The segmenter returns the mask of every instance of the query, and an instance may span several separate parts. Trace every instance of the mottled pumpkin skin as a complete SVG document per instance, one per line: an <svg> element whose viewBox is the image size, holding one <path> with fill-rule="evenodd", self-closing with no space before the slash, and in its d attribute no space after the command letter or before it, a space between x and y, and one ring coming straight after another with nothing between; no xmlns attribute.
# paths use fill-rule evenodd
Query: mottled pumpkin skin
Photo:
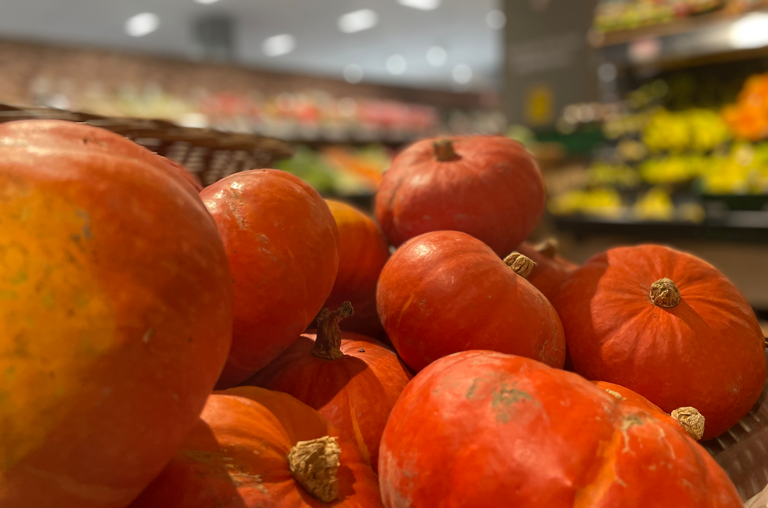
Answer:
<svg viewBox="0 0 768 508"><path fill-rule="evenodd" d="M560 369L565 360L565 340L561 323L553 307L544 296L522 277L513 272L487 245L464 233L452 231L441 231L422 235L409 241L395 252L382 271L377 292L378 311L387 334L401 358L416 373L438 358L457 352L472 349L486 349L533 358Z"/></svg>
<svg viewBox="0 0 768 508"><path fill-rule="evenodd" d="M737 288L712 266L691 255L660 246L647 245L612 249L594 257L572 275L562 289L555 303L563 323L575 371L588 379L608 381L633 390L668 412L683 406L695 406L706 418L704 440L720 435L746 415L759 397L766 380L766 365L763 335L751 307ZM649 298L650 285L664 277L671 279L680 291L682 301L674 309L655 306Z"/></svg>
<svg viewBox="0 0 768 508"><path fill-rule="evenodd" d="M266 365L295 340L314 319L329 295L337 274L339 259L339 238L335 221L326 203L316 191L298 178L283 171L264 169L236 173L206 188L200 195L217 224L229 257L234 289L234 320L231 352L217 387L226 388L238 384Z"/></svg>
<svg viewBox="0 0 768 508"><path fill-rule="evenodd" d="M333 289L324 306L330 308L339 308L345 301L350 301L355 310L353 315L341 321L340 325L342 329L373 337L382 337L383 331L376 308L376 288L380 272L390 256L388 243L382 232L372 219L354 207L338 201L326 200L336 222L339 231L340 245L339 269Z"/></svg>
<svg viewBox="0 0 768 508"><path fill-rule="evenodd" d="M437 139L422 140L412 145L395 158L391 166L385 173L376 198L376 217L384 232L392 243L398 246L407 240L427 232L443 230L463 231L488 244L499 256L506 256L531 233L541 218L545 207L545 190L542 177L535 162L522 145L505 137L495 136L469 136L451 138L455 152L461 159L442 162L435 159L433 144Z"/></svg>
<svg viewBox="0 0 768 508"><path fill-rule="evenodd" d="M227 258L214 223L193 188L154 154L122 137L97 128L62 121L22 121L0 125L0 385L0 505L4 508L123 508L162 470L191 430L223 366L230 344L232 313L230 275Z"/></svg>
<svg viewBox="0 0 768 508"><path fill-rule="evenodd" d="M341 451L338 475L340 498L332 503L323 503L313 498L291 475L287 457L295 443L327 436L340 436L338 431L327 423L318 413L289 395L253 387L239 387L211 394L198 423L178 454L133 504L131 508L306 508L312 507L371 508L382 507L376 476L353 444L341 436L338 440Z"/></svg>
<svg viewBox="0 0 768 508"><path fill-rule="evenodd" d="M356 443L363 456L369 460L375 471L378 464L378 449L382 433L392 408L410 378L410 374L395 353L376 340L350 332L342 332L341 352L346 356L336 360L328 360L316 357L311 353L316 337L315 333L304 334L276 359L244 383L290 394L315 409L351 441Z"/></svg>
<svg viewBox="0 0 768 508"><path fill-rule="evenodd" d="M527 280L551 301L554 301L561 287L565 283L572 272L576 270L578 266L558 256L550 257L540 252L531 244L524 242L515 249L522 254L532 259L536 265Z"/></svg>
<svg viewBox="0 0 768 508"><path fill-rule="evenodd" d="M743 506L735 488L719 465L678 426L622 401L575 374L551 368L527 358L484 351L468 351L442 358L417 375L407 386L393 410L381 442L379 472L382 495L386 508L437 506L448 508L470 507L563 508L682 508L735 508Z"/></svg>

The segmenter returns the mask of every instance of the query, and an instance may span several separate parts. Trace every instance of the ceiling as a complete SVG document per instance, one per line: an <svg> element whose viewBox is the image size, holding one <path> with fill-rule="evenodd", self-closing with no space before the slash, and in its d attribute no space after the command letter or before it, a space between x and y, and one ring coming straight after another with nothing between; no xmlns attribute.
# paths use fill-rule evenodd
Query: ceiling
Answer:
<svg viewBox="0 0 768 508"><path fill-rule="evenodd" d="M351 64L363 68L363 81L417 87L452 89L485 89L495 87L501 74L503 30L491 28L487 21L488 13L501 7L499 0L442 0L436 9L427 11L403 6L396 0L220 0L210 4L201 4L192 0L0 0L0 38L34 40L167 55L185 58L199 58L199 46L195 42L193 26L199 18L214 15L224 15L233 19L235 60L247 66L343 78L345 67ZM378 14L378 25L356 33L343 33L337 28L340 15L362 9L371 9ZM134 15L146 12L156 14L160 23L155 31L140 37L129 36L124 29L126 21ZM265 56L262 46L266 38L288 33L295 39L295 49L290 53L273 57ZM430 66L426 57L428 49L435 45L443 46L447 53L446 63L439 67ZM408 66L402 75L394 75L387 70L387 59L396 54L403 55ZM461 86L454 78L458 64L466 79L466 65L472 70L472 81Z"/></svg>

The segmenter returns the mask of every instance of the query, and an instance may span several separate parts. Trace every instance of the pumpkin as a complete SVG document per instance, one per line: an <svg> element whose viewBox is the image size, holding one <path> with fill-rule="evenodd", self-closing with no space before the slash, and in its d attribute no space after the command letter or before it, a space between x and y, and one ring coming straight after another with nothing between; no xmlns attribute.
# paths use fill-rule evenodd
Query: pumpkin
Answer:
<svg viewBox="0 0 768 508"><path fill-rule="evenodd" d="M527 279L534 286L551 301L555 299L560 288L565 282L569 276L578 266L563 259L557 253L557 242L553 239L549 239L535 246L525 242L519 245L516 250L534 261L536 265Z"/></svg>
<svg viewBox="0 0 768 508"><path fill-rule="evenodd" d="M291 394L315 409L357 446L375 469L378 463L378 448L382 433L392 408L410 378L410 374L400 361L396 354L374 339L350 332L341 332L339 322L352 314L353 307L347 302L335 311L324 310L318 315L318 332L304 334L268 366L258 372L245 383Z"/></svg>
<svg viewBox="0 0 768 508"><path fill-rule="evenodd" d="M401 394L385 429L380 448L379 477L384 505L388 508L415 506L553 508L682 508L741 508L741 500L724 471L676 422L668 421L619 399L581 377L526 358L485 351L468 351L442 358L417 374Z"/></svg>
<svg viewBox="0 0 768 508"><path fill-rule="evenodd" d="M268 506L275 508L303 508L327 506L357 508L382 507L376 476L351 442L346 440L315 411L289 395L253 387L239 387L211 394L197 424L180 451L156 479L130 507L135 508L255 508Z"/></svg>
<svg viewBox="0 0 768 508"><path fill-rule="evenodd" d="M694 256L661 246L645 245L612 249L595 256L572 274L561 290L555 302L564 326L575 371L589 379L606 381L624 386L640 394L667 412L682 406L695 406L705 416L707 423L704 439L717 437L747 414L756 401L766 381L766 364L763 335L751 307L741 293L715 268Z"/></svg>
<svg viewBox="0 0 768 508"><path fill-rule="evenodd" d="M339 231L340 251L339 270L331 293L324 307L337 308L347 301L351 302L355 310L354 314L341 322L340 328L372 337L383 338L383 330L376 309L376 287L380 272L390 255L388 244L380 229L372 219L352 206L337 201L327 200L328 205L334 217Z"/></svg>
<svg viewBox="0 0 768 508"><path fill-rule="evenodd" d="M442 139L430 139L417 142L398 155L385 173L376 197L375 213L378 221L390 241L396 246L423 233L442 230L453 230L467 233L486 243L500 256L507 255L530 234L541 218L545 207L545 191L542 176L535 162L522 145L505 137L495 136L468 136Z"/></svg>
<svg viewBox="0 0 768 508"><path fill-rule="evenodd" d="M206 188L200 195L217 224L231 264L234 292L234 319L231 351L217 387L226 388L240 383L271 361L303 332L312 321L329 295L337 273L339 258L339 243L337 227L328 206L317 192L297 177L279 170L264 169L236 173Z"/></svg>
<svg viewBox="0 0 768 508"><path fill-rule="evenodd" d="M0 374L0 506L7 508L123 508L162 470L192 429L222 369L229 348L232 322L230 274L226 255L215 224L195 191L154 154L119 135L94 127L69 122L35 120L0 124Z"/></svg>
<svg viewBox="0 0 768 508"><path fill-rule="evenodd" d="M565 355L565 341L561 322L550 302L523 277L531 272L532 261L516 253L503 261L484 243L464 233L453 231L441 231L424 234L409 241L395 252L382 271L377 292L378 311L387 334L401 358L413 371L418 372L431 362L449 354L470 349L486 349L533 358L555 367L563 367Z"/></svg>

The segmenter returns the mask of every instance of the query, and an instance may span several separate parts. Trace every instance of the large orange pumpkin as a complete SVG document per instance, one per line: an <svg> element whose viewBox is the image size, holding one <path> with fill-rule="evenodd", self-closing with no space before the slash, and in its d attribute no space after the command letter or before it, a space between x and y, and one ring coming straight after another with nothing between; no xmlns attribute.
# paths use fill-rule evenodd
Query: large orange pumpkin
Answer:
<svg viewBox="0 0 768 508"><path fill-rule="evenodd" d="M575 374L551 368L530 359L486 351L468 351L445 357L418 374L406 387L393 410L381 441L379 474L382 497L387 508L426 506L457 507L576 508L738 508L743 504L723 469L675 422L666 420L621 400Z"/></svg>
<svg viewBox="0 0 768 508"><path fill-rule="evenodd" d="M401 363L396 354L374 339L339 329L339 321L349 316L354 309L347 303L333 312L325 310L318 316L318 332L304 334L276 359L244 383L291 394L315 409L357 445L364 457L369 460L374 470L377 466L379 442L391 410L410 377L406 367Z"/></svg>
<svg viewBox="0 0 768 508"><path fill-rule="evenodd" d="M376 288L379 275L390 254L388 244L380 229L372 219L352 206L337 201L326 200L338 226L340 242L340 253L339 268L335 283L324 307L337 308L347 301L351 302L355 310L354 314L341 322L341 328L373 337L382 337L383 331L376 309Z"/></svg>
<svg viewBox="0 0 768 508"><path fill-rule="evenodd" d="M230 261L234 290L234 320L231 352L217 387L226 388L238 384L270 362L302 333L312 321L329 295L337 274L339 258L338 230L327 204L315 190L295 176L283 171L265 169L242 172L232 175L206 188L200 195L217 224Z"/></svg>
<svg viewBox="0 0 768 508"><path fill-rule="evenodd" d="M522 145L505 137L495 136L469 136L443 139L430 139L417 142L398 155L384 176L376 197L376 217L384 232L396 247L409 239L427 232L442 230L452 230L465 232L485 242L500 256L507 255L530 234L540 220L545 207L545 191L542 177L535 162Z"/></svg>
<svg viewBox="0 0 768 508"><path fill-rule="evenodd" d="M232 322L231 281L226 255L214 223L194 189L157 156L121 136L96 128L62 121L22 121L0 125L0 421L0 505L4 508L116 508L126 506L161 470L191 430L223 366L229 348Z"/></svg>
<svg viewBox="0 0 768 508"><path fill-rule="evenodd" d="M553 307L543 295L514 270L513 266L526 275L530 272L530 259L511 256L504 262L484 243L464 233L453 231L441 231L422 235L409 241L395 252L382 270L377 295L378 311L387 334L403 361L415 371L421 370L434 360L455 352L473 349L486 349L533 358L555 367L562 367L565 359L565 341L561 323ZM514 263L527 261L519 266Z"/></svg>
<svg viewBox="0 0 768 508"><path fill-rule="evenodd" d="M751 307L741 293L714 267L691 255L660 246L645 245L612 249L594 257L572 275L562 288L555 303L563 322L575 371L587 378L615 383L633 390L668 412L682 406L694 406L705 416L707 423L704 439L716 437L740 420L755 403L766 381L766 365L763 335Z"/></svg>
<svg viewBox="0 0 768 508"><path fill-rule="evenodd" d="M180 451L157 478L130 507L135 508L314 508L328 506L343 508L374 508L382 506L376 476L353 444L344 438L315 411L289 395L253 387L239 387L211 394L198 423Z"/></svg>
<svg viewBox="0 0 768 508"><path fill-rule="evenodd" d="M535 246L526 242L519 245L516 250L527 257L533 260L536 264L527 280L551 301L555 299L561 287L567 280L571 273L576 270L578 266L560 257L557 252L557 241L550 239Z"/></svg>

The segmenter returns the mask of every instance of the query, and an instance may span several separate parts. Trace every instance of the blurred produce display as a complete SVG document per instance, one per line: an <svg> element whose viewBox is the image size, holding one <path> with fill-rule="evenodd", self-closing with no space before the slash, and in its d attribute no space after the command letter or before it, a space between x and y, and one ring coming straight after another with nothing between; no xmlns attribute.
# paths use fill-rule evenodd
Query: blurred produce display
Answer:
<svg viewBox="0 0 768 508"><path fill-rule="evenodd" d="M595 10L594 27L599 30L606 32L610 31L631 29L643 26L663 23L716 9L722 7L726 4L726 0L600 0ZM758 2L737 2L741 4L749 3L754 4Z"/></svg>

